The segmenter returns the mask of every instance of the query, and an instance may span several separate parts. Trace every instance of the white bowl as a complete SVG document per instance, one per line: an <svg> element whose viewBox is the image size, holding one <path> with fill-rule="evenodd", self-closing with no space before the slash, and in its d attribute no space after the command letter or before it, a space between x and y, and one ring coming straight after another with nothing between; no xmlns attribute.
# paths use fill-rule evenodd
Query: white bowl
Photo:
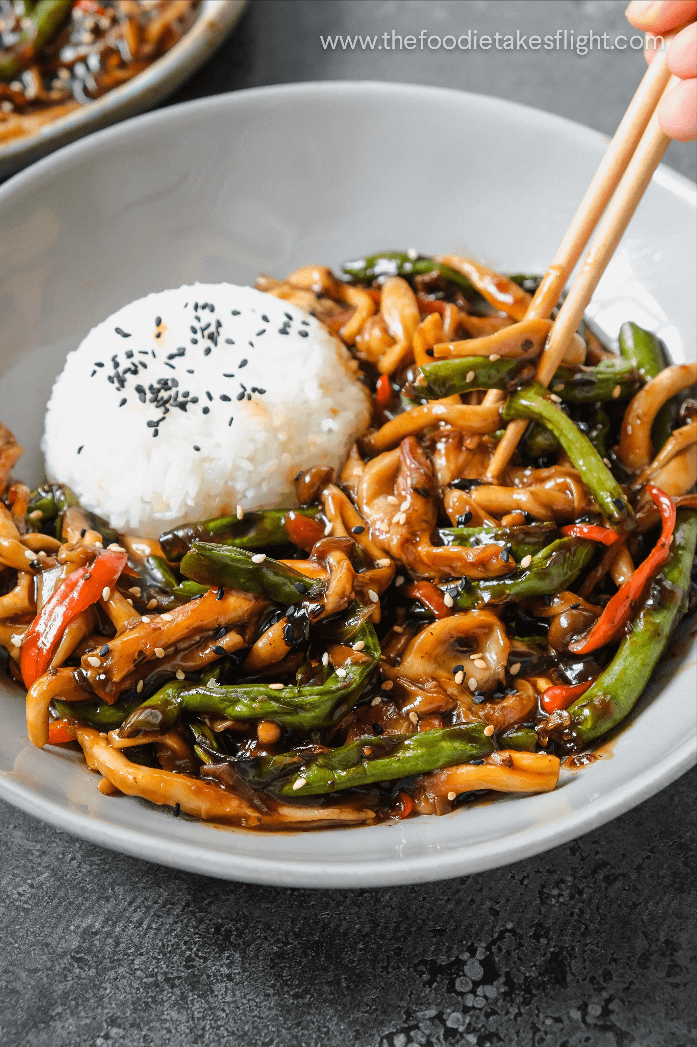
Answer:
<svg viewBox="0 0 697 1047"><path fill-rule="evenodd" d="M202 0L195 22L191 29L177 44L135 77L92 102L46 124L33 134L0 143L0 177L6 177L59 147L126 117L135 115L163 100L209 59L233 29L242 14L246 0Z"/></svg>
<svg viewBox="0 0 697 1047"><path fill-rule="evenodd" d="M46 397L64 356L92 326L124 303L154 290L197 281L252 281L259 270L279 276L301 263L339 263L377 248L415 246L426 252L466 252L510 272L544 270L606 146L603 136L558 117L496 99L424 87L360 83L325 83L255 89L169 108L102 131L45 159L0 188L0 417L27 448L16 474L35 482L42 477L38 446ZM631 723L606 749L608 757L564 779L552 794L505 799L451 814L347 831L268 835L214 829L135 799L102 796L79 755L59 748L35 749L27 741L21 690L5 681L1 686L0 795L16 806L84 838L148 860L226 878L305 887L371 886L430 880L491 868L544 850L603 824L668 784L691 765L695 751L694 652L687 644L666 662ZM625 318L649 324L661 333L679 361L695 353L695 186L664 167L658 172L595 299L594 312L613 334Z"/></svg>

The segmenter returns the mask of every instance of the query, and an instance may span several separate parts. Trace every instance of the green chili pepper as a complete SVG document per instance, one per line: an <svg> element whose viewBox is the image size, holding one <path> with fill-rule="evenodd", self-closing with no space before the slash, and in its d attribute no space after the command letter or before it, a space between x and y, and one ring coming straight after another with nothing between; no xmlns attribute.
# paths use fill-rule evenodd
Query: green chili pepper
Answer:
<svg viewBox="0 0 697 1047"><path fill-rule="evenodd" d="M660 340L653 334L630 321L622 324L619 334L619 342L620 352L626 361L648 380L658 375L667 366Z"/></svg>
<svg viewBox="0 0 697 1047"><path fill-rule="evenodd" d="M512 749L518 751L523 751L534 752L537 750L538 740L536 731L532 727L521 725L517 725L509 729L499 736L499 746L503 749Z"/></svg>
<svg viewBox="0 0 697 1047"><path fill-rule="evenodd" d="M371 623L365 622L356 634L365 643L361 653L366 659L335 669L320 686L290 686L277 690L261 684L219 685L216 674L205 675L200 684L172 680L130 715L123 728L125 734L131 735L143 730L166 729L176 722L182 712L215 715L226 719L243 720L271 719L282 726L308 729L330 725L340 720L359 698L377 664L380 654L380 646Z"/></svg>
<svg viewBox="0 0 697 1047"><path fill-rule="evenodd" d="M35 7L24 15L26 23L19 38L10 50L0 53L0 79L8 80L16 77L35 60L46 45L56 34L72 8L74 0L39 0Z"/></svg>
<svg viewBox="0 0 697 1047"><path fill-rule="evenodd" d="M190 600L198 596L204 595L212 587L186 579L174 587L172 591L175 596Z"/></svg>
<svg viewBox="0 0 697 1047"><path fill-rule="evenodd" d="M103 731L107 731L119 728L130 714L142 704L142 700L138 697L120 700L113 704L98 700L79 702L69 702L58 699L54 699L53 705L61 718L78 720Z"/></svg>
<svg viewBox="0 0 697 1047"><path fill-rule="evenodd" d="M530 524L511 527L479 527L475 528L461 527L439 528L437 533L444 545L471 547L492 544L497 544L503 547L510 546L514 559L519 560L529 554L534 555L544 548L553 538L557 529L555 523L539 522Z"/></svg>
<svg viewBox="0 0 697 1047"><path fill-rule="evenodd" d="M525 453L528 458L538 458L547 457L559 451L560 445L554 434L537 423L531 423L526 432L523 439Z"/></svg>
<svg viewBox="0 0 697 1047"><path fill-rule="evenodd" d="M473 581L462 591L459 586L446 584L440 587L450 594L459 610L468 610L488 605L520 600L532 597L551 595L568 588L593 556L595 546L593 542L576 538L564 538L553 542L534 556L528 567L501 578L490 578Z"/></svg>
<svg viewBox="0 0 697 1047"><path fill-rule="evenodd" d="M320 511L319 507L306 508L271 510L248 512L240 519L235 516L222 517L186 524L163 533L160 537L160 544L169 562L179 562L196 540L254 550L292 544L285 527L285 519L289 512L315 519Z"/></svg>
<svg viewBox="0 0 697 1047"><path fill-rule="evenodd" d="M419 774L485 757L494 750L493 741L484 734L485 723L471 723L410 735L370 736L307 759L297 752L264 758L242 771L250 784L271 789L281 795L288 797L323 794Z"/></svg>
<svg viewBox="0 0 697 1047"><path fill-rule="evenodd" d="M250 552L232 547L194 541L191 550L184 556L180 566L181 572L187 577L210 587L221 585L268 597L273 600L288 605L323 592L324 586L313 581L287 565L268 557L260 563L255 563Z"/></svg>
<svg viewBox="0 0 697 1047"><path fill-rule="evenodd" d="M27 511L28 516L35 511L41 511L42 517L37 522L41 524L54 519L68 507L79 507L79 501L70 488L60 484L48 483L37 488L31 493Z"/></svg>
<svg viewBox="0 0 697 1047"><path fill-rule="evenodd" d="M446 265L441 264L426 256L410 257L409 253L401 251L385 251L354 261L344 263L341 268L344 274L358 283L369 284L379 277L401 276L407 278L432 272L438 272L445 279L471 294L479 296L472 284L464 275Z"/></svg>
<svg viewBox="0 0 697 1047"><path fill-rule="evenodd" d="M592 367L582 367L575 369L563 367L558 368L550 385L550 389L561 397L566 403L592 403L618 401L630 399L640 387L641 377L635 366L630 363L616 363L607 359Z"/></svg>
<svg viewBox="0 0 697 1047"><path fill-rule="evenodd" d="M675 627L685 611L697 539L697 514L688 510L678 510L672 554L660 574L653 581L646 600L634 619L613 660L588 691L568 708L571 720L567 735L577 744L589 742L607 733L626 718L643 692L669 641Z"/></svg>
<svg viewBox="0 0 697 1047"><path fill-rule="evenodd" d="M533 384L517 391L509 400L503 412L504 420L509 421L515 418L524 418L539 422L553 432L582 478L604 516L612 522L619 522L627 515L631 515L631 510L621 488L590 441L550 397L549 393L541 385Z"/></svg>
<svg viewBox="0 0 697 1047"><path fill-rule="evenodd" d="M418 394L427 399L439 399L455 394L480 389L491 389L512 390L530 380L536 374L536 363L530 360L512 359L504 359L493 361L481 356L459 358L443 360L423 365L422 369L427 385L415 387Z"/></svg>

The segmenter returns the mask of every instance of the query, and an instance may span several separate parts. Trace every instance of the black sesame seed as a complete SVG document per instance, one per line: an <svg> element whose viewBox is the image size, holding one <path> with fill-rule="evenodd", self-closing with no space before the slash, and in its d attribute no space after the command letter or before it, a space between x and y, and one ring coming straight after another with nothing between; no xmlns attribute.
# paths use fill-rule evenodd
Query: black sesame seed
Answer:
<svg viewBox="0 0 697 1047"><path fill-rule="evenodd" d="M228 424L228 426L231 426L233 422L234 418L232 415L229 419Z"/></svg>
<svg viewBox="0 0 697 1047"><path fill-rule="evenodd" d="M282 335L288 335L289 333L288 329L282 328L278 328L278 333Z"/></svg>
<svg viewBox="0 0 697 1047"><path fill-rule="evenodd" d="M211 393L210 393L207 389L205 394L209 401L211 402L213 401L213 397Z"/></svg>
<svg viewBox="0 0 697 1047"><path fill-rule="evenodd" d="M116 333L122 337L127 338L131 337L131 334L124 331L119 327L115 327L115 333Z"/></svg>
<svg viewBox="0 0 697 1047"><path fill-rule="evenodd" d="M295 582L294 585L299 594L306 594L309 590L308 586L301 582Z"/></svg>
<svg viewBox="0 0 697 1047"><path fill-rule="evenodd" d="M176 803L174 806L173 811L174 817L178 817L180 815L181 807L180 803Z"/></svg>
<svg viewBox="0 0 697 1047"><path fill-rule="evenodd" d="M201 451L200 450L200 446L198 445L193 445L193 449L197 452Z"/></svg>
<svg viewBox="0 0 697 1047"><path fill-rule="evenodd" d="M206 347L205 349L204 347L204 351L203 355L207 357L208 356L209 356L211 352L211 348L210 347Z"/></svg>
<svg viewBox="0 0 697 1047"><path fill-rule="evenodd" d="M239 368L245 367L248 363L248 358L243 358L238 365Z"/></svg>
<svg viewBox="0 0 697 1047"><path fill-rule="evenodd" d="M194 374L194 369L186 369L186 373L190 374Z"/></svg>
<svg viewBox="0 0 697 1047"><path fill-rule="evenodd" d="M220 656L224 656L228 652L226 652L225 648L219 645L215 645L212 649L214 653Z"/></svg>
<svg viewBox="0 0 697 1047"><path fill-rule="evenodd" d="M94 366L98 368L102 368L104 367L104 363L102 362L96 362L95 361Z"/></svg>
<svg viewBox="0 0 697 1047"><path fill-rule="evenodd" d="M261 318L263 322L268 323L270 322L268 316L265 314L261 314Z"/></svg>
<svg viewBox="0 0 697 1047"><path fill-rule="evenodd" d="M126 399L125 397L121 399L119 403L119 407L120 407L124 406L127 402L127 397Z"/></svg>
<svg viewBox="0 0 697 1047"><path fill-rule="evenodd" d="M235 344L234 340L230 338L226 338L225 341L225 343L229 345L233 345Z"/></svg>
<svg viewBox="0 0 697 1047"><path fill-rule="evenodd" d="M451 673L454 675L461 671L464 671L464 665L462 664L458 664L451 669Z"/></svg>
<svg viewBox="0 0 697 1047"><path fill-rule="evenodd" d="M225 636L227 632L227 626L223 626L216 632L215 637L217 640L221 639Z"/></svg>
<svg viewBox="0 0 697 1047"><path fill-rule="evenodd" d="M580 608L581 604L578 602L571 605L569 605L569 609L572 610Z"/></svg>
<svg viewBox="0 0 697 1047"><path fill-rule="evenodd" d="M244 391L243 391L238 394L237 395L235 400L240 401L244 400L245 395Z"/></svg>
<svg viewBox="0 0 697 1047"><path fill-rule="evenodd" d="M525 523L529 524L534 522L535 518L532 514L526 511L522 514L524 515Z"/></svg>
<svg viewBox="0 0 697 1047"><path fill-rule="evenodd" d="M218 601L222 601L224 597L224 588L222 585L218 587L216 595L216 600Z"/></svg>
<svg viewBox="0 0 697 1047"><path fill-rule="evenodd" d="M486 762L482 759L477 759L468 761L471 765L475 765L477 766L482 765ZM463 795L467 795L466 792L465 794L461 794Z"/></svg>
<svg viewBox="0 0 697 1047"><path fill-rule="evenodd" d="M231 401L231 397L225 394L221 394L220 396L220 400L225 402L229 402Z"/></svg>
<svg viewBox="0 0 697 1047"><path fill-rule="evenodd" d="M205 415L206 415L210 412L210 408L208 406L204 406L202 409L202 413Z"/></svg>
<svg viewBox="0 0 697 1047"><path fill-rule="evenodd" d="M80 533L80 537L83 538L84 538L85 535L87 530L86 528L82 528Z"/></svg>
<svg viewBox="0 0 697 1047"><path fill-rule="evenodd" d="M357 535L362 533L366 530L364 526L356 526L351 529L353 534Z"/></svg>
<svg viewBox="0 0 697 1047"><path fill-rule="evenodd" d="M251 393L247 393L246 396L247 401L251 401Z"/></svg>
<svg viewBox="0 0 697 1047"><path fill-rule="evenodd" d="M238 310L232 310L231 313L231 315L236 316L240 315L240 311Z"/></svg>
<svg viewBox="0 0 697 1047"><path fill-rule="evenodd" d="M465 513L457 516L456 523L458 527L463 527L467 526L472 519L472 515L471 511L466 511Z"/></svg>
<svg viewBox="0 0 697 1047"><path fill-rule="evenodd" d="M500 557L504 562L508 562L511 554L511 546L505 546L500 553Z"/></svg>
<svg viewBox="0 0 697 1047"><path fill-rule="evenodd" d="M263 395L266 393L266 389L259 387L256 390L258 394Z"/></svg>
<svg viewBox="0 0 697 1047"><path fill-rule="evenodd" d="M153 439L154 438L156 438L159 434L159 430L160 429L156 428L152 430Z"/></svg>
<svg viewBox="0 0 697 1047"><path fill-rule="evenodd" d="M619 498L613 498L613 502L617 509L621 512L624 510L625 506L623 501Z"/></svg>
<svg viewBox="0 0 697 1047"><path fill-rule="evenodd" d="M373 731L377 736L381 736L384 732L384 728L381 724L375 723L372 726Z"/></svg>
<svg viewBox="0 0 697 1047"><path fill-rule="evenodd" d="M543 599L546 605L546 606L550 606L552 603L552 596L550 595L544 595Z"/></svg>
<svg viewBox="0 0 697 1047"><path fill-rule="evenodd" d="M100 657L104 657L109 654L110 649L108 644L104 644L100 649L98 653Z"/></svg>
<svg viewBox="0 0 697 1047"><path fill-rule="evenodd" d="M258 337L264 334L266 329L264 328L262 329L261 329L257 332L256 333L255 337Z"/></svg>
<svg viewBox="0 0 697 1047"><path fill-rule="evenodd" d="M302 325L309 326L310 322L304 319L300 321Z"/></svg>
<svg viewBox="0 0 697 1047"><path fill-rule="evenodd" d="M301 330L297 332L300 337L307 338L309 333L307 331Z"/></svg>
<svg viewBox="0 0 697 1047"><path fill-rule="evenodd" d="M37 559L31 560L29 566L33 569L37 570L41 567L41 562Z"/></svg>
<svg viewBox="0 0 697 1047"><path fill-rule="evenodd" d="M77 450L77 454L79 455L83 449L84 445L80 445Z"/></svg>
<svg viewBox="0 0 697 1047"><path fill-rule="evenodd" d="M432 348L427 348L425 351L425 355L426 355L431 358L435 357L434 356L434 349Z"/></svg>

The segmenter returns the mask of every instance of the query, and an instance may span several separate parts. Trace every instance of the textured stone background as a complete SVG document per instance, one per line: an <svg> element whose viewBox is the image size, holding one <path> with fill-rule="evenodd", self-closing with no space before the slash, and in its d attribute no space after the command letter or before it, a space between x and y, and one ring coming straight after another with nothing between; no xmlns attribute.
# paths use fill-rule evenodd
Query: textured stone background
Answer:
<svg viewBox="0 0 697 1047"><path fill-rule="evenodd" d="M536 858L474 877L410 887L352 892L279 890L196 877L113 854L72 838L0 803L1 866L0 1045L6 1047L413 1047L692 1047L697 1044L695 877L697 865L694 807L697 772L692 772L635 810L587 836ZM612 133L642 71L638 54L594 53L584 58L562 53L531 53L325 52L319 44L319 33L447 32L546 32L559 28L610 33L623 32L623 2L560 0L422 2L351 0L255 0L233 38L173 101L265 83L339 78L399 80L456 87L515 99ZM694 178L695 148L673 145L667 157L671 166Z"/></svg>

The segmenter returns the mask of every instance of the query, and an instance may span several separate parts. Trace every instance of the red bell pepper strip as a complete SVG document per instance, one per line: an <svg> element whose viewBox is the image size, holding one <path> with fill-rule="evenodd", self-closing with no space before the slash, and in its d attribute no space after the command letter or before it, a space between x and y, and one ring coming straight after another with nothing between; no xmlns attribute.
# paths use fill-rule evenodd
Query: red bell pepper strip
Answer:
<svg viewBox="0 0 697 1047"><path fill-rule="evenodd" d="M64 744L76 739L76 726L66 719L60 719L52 721L49 725L48 738L48 744Z"/></svg>
<svg viewBox="0 0 697 1047"><path fill-rule="evenodd" d="M404 791L400 791L397 795L396 813L400 819L404 819L410 816L414 806L413 799Z"/></svg>
<svg viewBox="0 0 697 1047"><path fill-rule="evenodd" d="M583 524L575 524L566 526L561 528L561 533L565 536L574 537L578 537L600 542L607 546L613 545L620 537L618 533L611 528L605 527L599 525Z"/></svg>
<svg viewBox="0 0 697 1047"><path fill-rule="evenodd" d="M313 547L324 535L324 527L316 520L291 511L285 516L284 525L291 542L308 553Z"/></svg>
<svg viewBox="0 0 697 1047"><path fill-rule="evenodd" d="M543 693L541 699L541 706L545 712L551 713L557 710L563 710L569 707L575 700L586 692L591 686L594 681L588 681L577 685L555 685L546 689Z"/></svg>
<svg viewBox="0 0 697 1047"><path fill-rule="evenodd" d="M419 601L431 611L437 619L450 615L452 612L452 608L447 606L444 600L443 594L439 588L431 582L425 581L419 581L405 587L404 592L406 596Z"/></svg>
<svg viewBox="0 0 697 1047"><path fill-rule="evenodd" d="M585 639L571 643L568 648L575 654L588 654L611 642L619 635L630 618L647 585L655 576L661 567L669 558L676 517L676 507L672 498L653 484L648 484L646 489L660 513L662 520L662 532L658 542L650 554L619 589L609 602Z"/></svg>
<svg viewBox="0 0 697 1047"><path fill-rule="evenodd" d="M385 408L390 401L392 396L392 391L389 376L385 374L378 379L376 389L376 400L378 407Z"/></svg>
<svg viewBox="0 0 697 1047"><path fill-rule="evenodd" d="M91 565L78 569L65 578L37 615L25 635L21 648L20 668L25 685L29 688L48 668L54 653L69 622L81 612L99 600L105 588L111 588L117 580L127 560L126 552L105 551L100 553Z"/></svg>

